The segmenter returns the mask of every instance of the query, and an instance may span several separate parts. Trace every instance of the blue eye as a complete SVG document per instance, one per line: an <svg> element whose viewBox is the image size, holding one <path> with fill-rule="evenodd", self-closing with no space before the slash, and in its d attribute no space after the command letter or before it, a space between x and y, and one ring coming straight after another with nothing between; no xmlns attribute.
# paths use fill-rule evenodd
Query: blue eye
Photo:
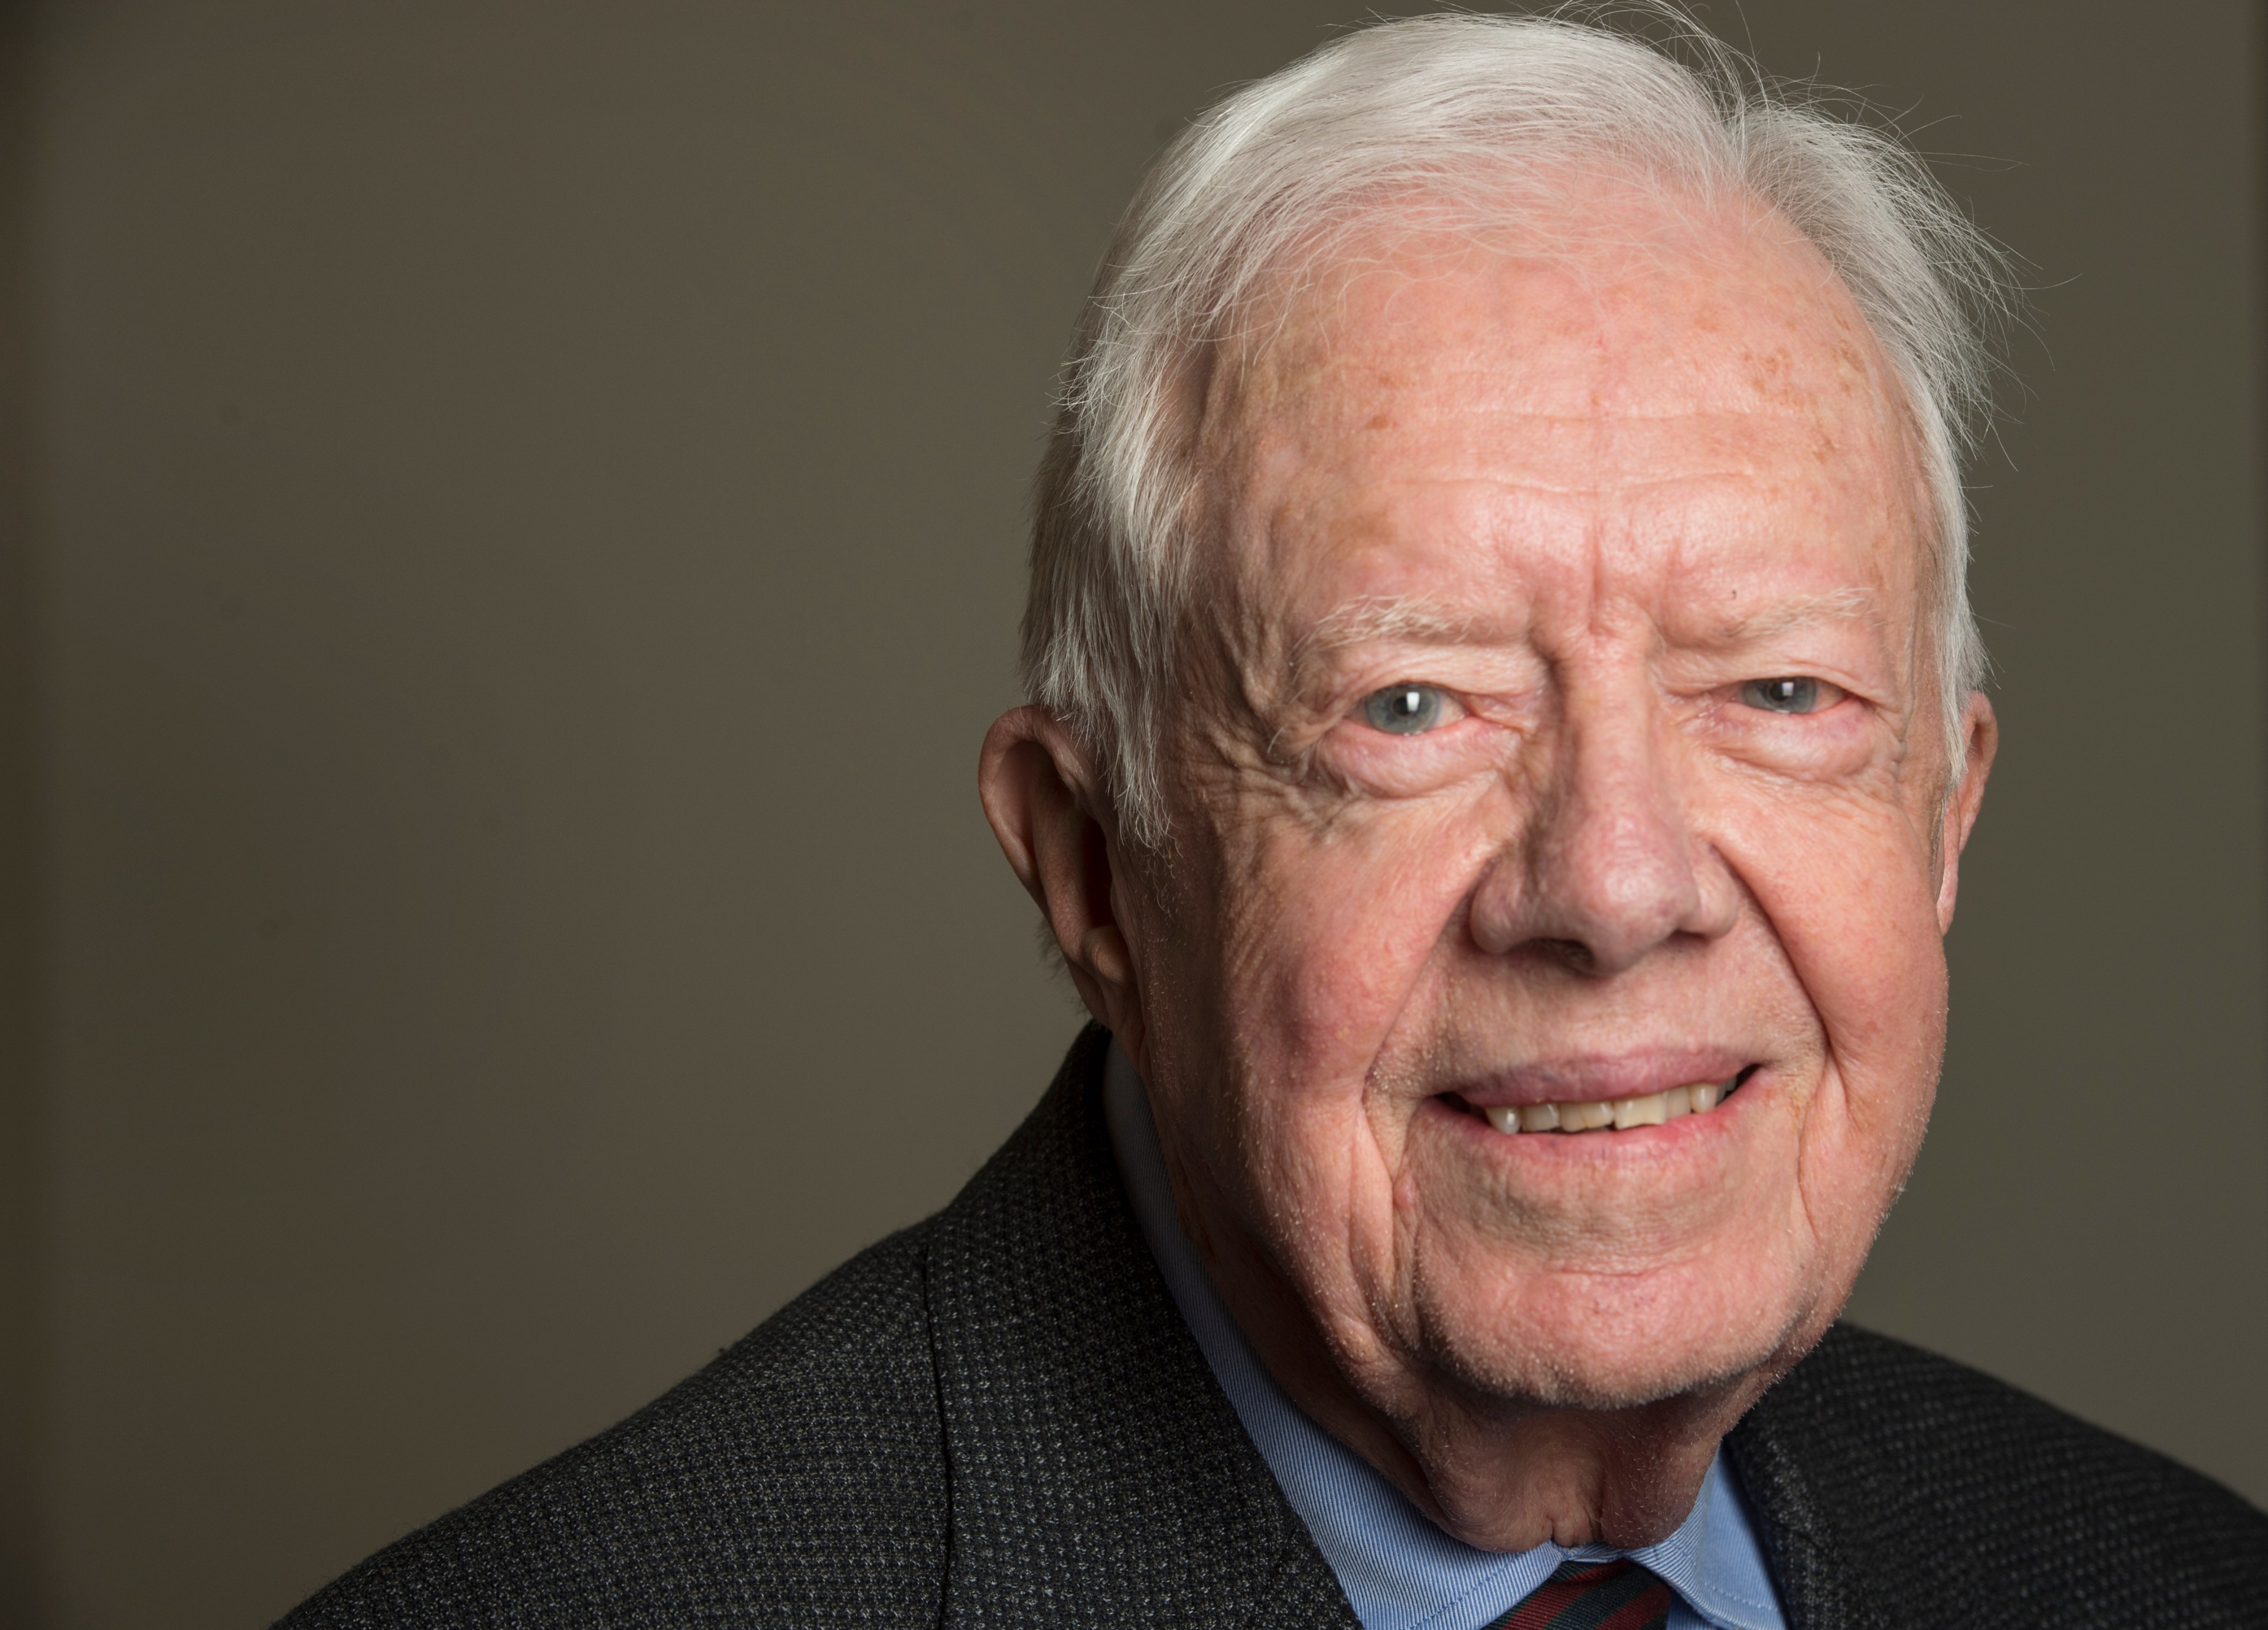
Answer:
<svg viewBox="0 0 2268 1630"><path fill-rule="evenodd" d="M1822 684L1815 679L1800 676L1786 676L1745 682L1740 693L1744 704L1768 712L1794 715L1807 714L1815 711L1822 705Z"/></svg>
<svg viewBox="0 0 2268 1630"><path fill-rule="evenodd" d="M1391 686L1371 694L1362 704L1363 716L1373 727L1389 734L1410 735L1430 730L1440 721L1444 697L1439 690L1428 685L1405 683Z"/></svg>

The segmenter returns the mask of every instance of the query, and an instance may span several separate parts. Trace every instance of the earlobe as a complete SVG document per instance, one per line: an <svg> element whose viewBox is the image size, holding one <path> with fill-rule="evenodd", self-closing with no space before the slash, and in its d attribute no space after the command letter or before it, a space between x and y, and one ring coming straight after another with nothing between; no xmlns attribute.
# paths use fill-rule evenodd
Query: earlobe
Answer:
<svg viewBox="0 0 2268 1630"><path fill-rule="evenodd" d="M1043 915L1085 1005L1138 1060L1142 1026L1133 954L1117 913L1111 836L1095 812L1100 807L1085 754L1069 731L1044 709L1025 706L1003 714L989 731L979 758L979 797L1003 853Z"/></svg>

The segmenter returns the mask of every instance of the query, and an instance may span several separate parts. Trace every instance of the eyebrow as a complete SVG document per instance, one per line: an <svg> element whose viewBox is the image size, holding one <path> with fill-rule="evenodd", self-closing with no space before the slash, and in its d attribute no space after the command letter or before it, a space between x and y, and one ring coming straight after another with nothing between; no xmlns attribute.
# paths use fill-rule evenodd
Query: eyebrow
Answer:
<svg viewBox="0 0 2268 1630"><path fill-rule="evenodd" d="M1290 696L1308 696L1323 682L1342 652L1379 642L1440 645L1471 644L1484 624L1469 613L1421 596L1376 596L1348 601L1333 608L1305 632L1291 648L1281 669Z"/></svg>
<svg viewBox="0 0 2268 1630"><path fill-rule="evenodd" d="M1381 640L1401 640L1424 644L1455 643L1469 638L1477 631L1477 619L1419 596L1364 598L1344 603L1322 617L1296 643L1289 664L1296 670L1350 647ZM1822 594L1778 601L1748 614L1730 616L1717 624L1711 638L1726 644L1760 640L1823 622L1855 619L1877 622L1875 601L1872 591L1854 586Z"/></svg>
<svg viewBox="0 0 2268 1630"><path fill-rule="evenodd" d="M1321 618L1292 647L1285 668L1295 690L1302 690L1341 652L1373 642L1392 641L1425 645L1467 644L1481 628L1481 620L1421 596L1367 597L1344 602ZM1875 598L1869 590L1853 586L1825 593L1777 601L1748 614L1730 616L1714 624L1702 638L1706 644L1731 646L1766 641L1797 630L1838 620L1857 620L1878 626L1880 620Z"/></svg>
<svg viewBox="0 0 2268 1630"><path fill-rule="evenodd" d="M1425 644L1453 643L1467 638L1474 631L1476 620L1420 596L1368 597L1343 603L1318 621L1299 641L1291 653L1290 665L1296 672L1349 647L1381 640L1403 640Z"/></svg>
<svg viewBox="0 0 2268 1630"><path fill-rule="evenodd" d="M1822 594L1802 596L1776 601L1745 616L1732 616L1718 624L1709 635L1712 644L1735 645L1766 640L1793 631L1831 621L1857 620L1877 625L1880 620L1874 594L1855 585Z"/></svg>

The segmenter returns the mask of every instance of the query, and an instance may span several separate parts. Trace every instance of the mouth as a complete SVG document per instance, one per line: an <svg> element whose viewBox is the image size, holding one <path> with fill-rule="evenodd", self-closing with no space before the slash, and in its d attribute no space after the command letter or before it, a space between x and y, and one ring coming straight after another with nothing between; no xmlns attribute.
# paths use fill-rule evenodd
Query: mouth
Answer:
<svg viewBox="0 0 2268 1630"><path fill-rule="evenodd" d="M1453 1094L1446 1095L1454 1104L1504 1135L1548 1132L1572 1133L1623 1130L1663 1125L1691 1115L1712 1113L1755 1073L1759 1066L1751 1065L1723 1081L1697 1081L1637 1096L1505 1104L1476 1105Z"/></svg>

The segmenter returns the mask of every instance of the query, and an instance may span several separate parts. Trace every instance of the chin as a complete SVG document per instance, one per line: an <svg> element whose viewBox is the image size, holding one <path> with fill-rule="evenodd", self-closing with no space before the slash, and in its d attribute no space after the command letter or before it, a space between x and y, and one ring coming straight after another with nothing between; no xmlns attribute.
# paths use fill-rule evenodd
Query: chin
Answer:
<svg viewBox="0 0 2268 1630"><path fill-rule="evenodd" d="M1489 1400L1509 1405L1588 1410L1627 1410L1680 1398L1709 1403L1768 1384L1817 1339L1834 1316L1815 1287L1786 1286L1773 1294L1758 1287L1652 1287L1638 1279L1569 1275L1559 1283L1531 1289L1508 1309L1499 1296L1461 1294L1458 1286L1415 1286L1422 1355L1427 1365Z"/></svg>

